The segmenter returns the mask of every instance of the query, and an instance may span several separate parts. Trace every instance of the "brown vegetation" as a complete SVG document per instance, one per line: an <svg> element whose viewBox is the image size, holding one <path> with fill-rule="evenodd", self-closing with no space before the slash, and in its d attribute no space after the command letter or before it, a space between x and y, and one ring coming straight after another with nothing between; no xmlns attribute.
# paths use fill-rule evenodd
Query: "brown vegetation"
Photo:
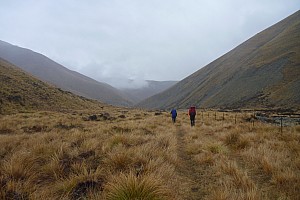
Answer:
<svg viewBox="0 0 300 200"><path fill-rule="evenodd" d="M80 96L75 95L70 92L65 91L43 82L28 74L11 64L4 60L0 59L0 114L16 113L21 112L27 112L43 110L53 111L74 110L98 109L106 105L97 101L88 99Z"/></svg>
<svg viewBox="0 0 300 200"><path fill-rule="evenodd" d="M46 112L23 113L0 116L0 199L299 199L300 183L300 126L290 127L284 127L283 133L280 133L280 127L257 122L253 123L245 120L250 114L239 114L235 123L235 114L228 113L224 116L220 113L205 112L202 119L201 112L196 116L196 127L190 127L188 117L185 112L179 112L177 122L173 125L169 114L162 112L159 116L152 112L106 107L97 111L86 113L74 112L70 113ZM90 115L103 116L109 114L109 118L98 117L97 120L89 120Z"/></svg>

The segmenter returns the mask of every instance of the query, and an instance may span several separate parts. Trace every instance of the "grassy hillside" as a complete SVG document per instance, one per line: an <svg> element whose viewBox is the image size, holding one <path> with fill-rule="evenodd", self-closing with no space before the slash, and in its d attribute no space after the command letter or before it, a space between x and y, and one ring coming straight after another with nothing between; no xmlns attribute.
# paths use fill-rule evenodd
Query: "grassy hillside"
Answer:
<svg viewBox="0 0 300 200"><path fill-rule="evenodd" d="M97 112L91 110L88 116L73 113L39 112L0 116L0 199L104 199L111 200L122 199L126 200L137 199L188 200L205 199L210 200L233 199L245 200L276 199L300 199L300 165L299 126L291 127L284 127L281 134L278 126L267 124L249 122L250 115L246 113L220 113L204 112L202 117L200 111L196 118L196 126L191 129L188 117L185 112L179 112L176 124L172 124L169 113L158 113L105 107L102 111L113 117L109 120L102 118L97 121L85 121L86 117Z"/></svg>
<svg viewBox="0 0 300 200"><path fill-rule="evenodd" d="M158 95L152 97L139 104L139 106L149 108L169 108L173 107L186 108L193 104L198 107L229 108L266 108L270 109L283 108L300 109L300 103L300 66L300 10L294 14L251 38L223 56L181 81L173 87L166 91Z"/></svg>
<svg viewBox="0 0 300 200"><path fill-rule="evenodd" d="M4 60L0 59L0 114L4 114L37 110L51 110L55 111L72 110L95 109L99 109L104 105L99 102L92 100L87 99L62 90L49 85L39 80L24 72L20 69L16 67Z"/></svg>
<svg viewBox="0 0 300 200"><path fill-rule="evenodd" d="M111 86L107 84L96 81L77 72L72 71L57 63L43 55L27 49L12 45L6 42L0 41L0 57L19 67L25 71L39 78L39 79L54 85L64 90L69 91L75 94L89 98L99 100L106 103L114 105L119 105L128 106L133 104L129 100L122 96L121 92Z"/></svg>

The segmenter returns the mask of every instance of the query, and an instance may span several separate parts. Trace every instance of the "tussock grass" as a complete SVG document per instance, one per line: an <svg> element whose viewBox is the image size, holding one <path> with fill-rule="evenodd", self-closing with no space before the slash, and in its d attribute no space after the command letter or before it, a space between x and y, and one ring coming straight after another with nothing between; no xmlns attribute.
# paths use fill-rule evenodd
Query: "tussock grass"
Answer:
<svg viewBox="0 0 300 200"><path fill-rule="evenodd" d="M207 146L203 148L205 148L210 152L214 154L222 154L227 152L228 151L226 147L221 143L220 142L218 143L210 143L206 145Z"/></svg>
<svg viewBox="0 0 300 200"><path fill-rule="evenodd" d="M226 145L236 149L243 149L249 146L250 141L249 140L247 137L241 135L238 131L236 131L229 133L225 138L225 143Z"/></svg>
<svg viewBox="0 0 300 200"><path fill-rule="evenodd" d="M157 115L153 112L148 112L136 110L115 109L111 110L104 108L98 112L108 112L112 120L85 121L86 117L96 113L75 112L69 113L43 112L23 113L5 116L1 116L0 133L0 199L128 199L133 198L156 199L272 199L299 199L300 163L300 133L297 127L285 128L285 132L281 134L276 126L255 122L255 126L246 120L250 114L239 115L235 123L235 113L226 113L224 120L219 117L216 121L213 113L204 113L204 118L198 115L196 119L196 127L190 127L188 116L184 113L179 112L177 122L173 124L168 113ZM127 117L118 118L122 114Z"/></svg>
<svg viewBox="0 0 300 200"><path fill-rule="evenodd" d="M196 127L190 128L188 117L185 117L186 123L181 126L184 133L184 141L186 145L186 151L193 161L194 173L198 173L202 174L200 178L211 179L211 181L200 183L198 187L203 191L206 192L205 199L295 199L300 198L297 192L300 178L299 157L300 153L299 144L299 139L300 133L296 127L285 127L282 134L277 126L255 122L248 121L250 114L238 114L236 119L235 113L226 115L225 119L219 118L216 121L213 114L209 119L208 114L204 113L204 120L201 115L196 117Z"/></svg>
<svg viewBox="0 0 300 200"><path fill-rule="evenodd" d="M157 200L169 199L171 196L163 185L162 186L159 177L149 176L137 176L132 173L128 174L121 174L109 183L106 189L107 190L107 194L106 198L109 200L134 199Z"/></svg>

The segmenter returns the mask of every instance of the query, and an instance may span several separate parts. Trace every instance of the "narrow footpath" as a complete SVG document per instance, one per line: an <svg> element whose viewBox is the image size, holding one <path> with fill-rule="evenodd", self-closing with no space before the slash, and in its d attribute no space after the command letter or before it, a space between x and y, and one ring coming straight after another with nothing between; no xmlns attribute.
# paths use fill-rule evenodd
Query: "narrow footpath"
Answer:
<svg viewBox="0 0 300 200"><path fill-rule="evenodd" d="M183 192L185 193L184 199L189 200L197 200L204 199L205 196L208 195L206 186L207 186L206 182L211 179L209 173L209 169L207 169L207 166L202 166L196 163L192 158L186 151L186 143L184 137L185 133L184 129L180 126L178 126L176 135L177 139L177 153L180 160L180 164L177 169L180 175L184 180L187 185L188 191Z"/></svg>

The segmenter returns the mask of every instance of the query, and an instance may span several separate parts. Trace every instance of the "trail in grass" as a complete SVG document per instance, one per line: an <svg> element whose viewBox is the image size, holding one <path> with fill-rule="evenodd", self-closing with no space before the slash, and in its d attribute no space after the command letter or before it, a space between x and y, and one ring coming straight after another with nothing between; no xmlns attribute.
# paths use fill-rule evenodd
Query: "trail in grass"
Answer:
<svg viewBox="0 0 300 200"><path fill-rule="evenodd" d="M178 126L177 129L177 135L176 133L177 141L177 152L180 162L180 163L177 170L180 175L184 180L183 180L187 185L188 191L184 191L184 197L185 199L194 200L203 199L207 194L207 188L205 188L206 182L210 179L208 173L207 174L208 170L207 167L197 164L187 152L186 149L186 143L184 137L186 133L184 129L180 126Z"/></svg>

